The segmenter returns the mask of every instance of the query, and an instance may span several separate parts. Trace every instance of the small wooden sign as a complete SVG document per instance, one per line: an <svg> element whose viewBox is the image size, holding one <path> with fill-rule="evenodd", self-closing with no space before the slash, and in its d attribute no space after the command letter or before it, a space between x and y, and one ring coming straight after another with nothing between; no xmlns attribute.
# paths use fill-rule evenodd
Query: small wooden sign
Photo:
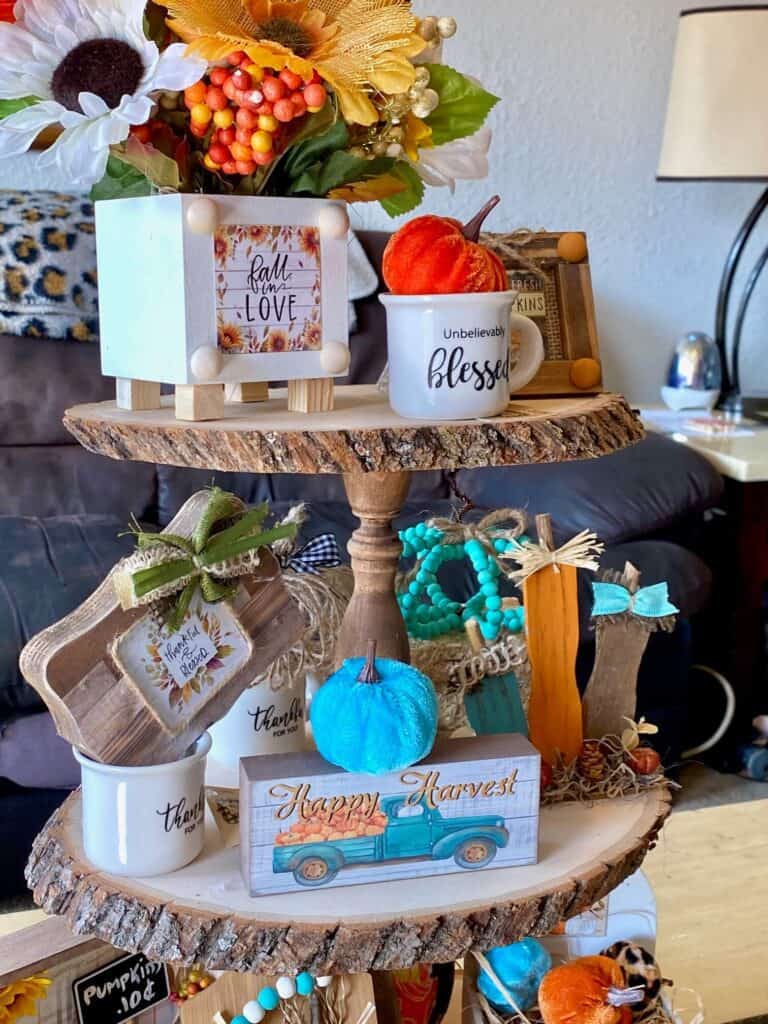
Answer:
<svg viewBox="0 0 768 1024"><path fill-rule="evenodd" d="M116 566L92 596L70 615L33 638L21 653L21 672L48 705L60 735L96 761L122 765L156 764L177 759L206 729L226 714L240 695L305 630L303 615L282 582L279 565L268 549L261 550L261 563L254 574L242 577L233 600L208 605L197 592L181 629L173 634L147 609L122 610L112 580L121 565ZM189 536L208 506L210 493L202 491L187 502L165 532Z"/></svg>
<svg viewBox="0 0 768 1024"><path fill-rule="evenodd" d="M538 268L538 275L501 252L499 253L509 273L510 287L519 290L516 312L532 319L542 332L545 348L545 360L535 379L520 391L520 395L548 396L595 393L602 390L602 373L588 249L586 237L577 233L543 232L535 235L518 251ZM564 250L560 242L564 237L573 243ZM567 252L569 259L564 258L563 251ZM573 245L579 238L582 244Z"/></svg>
<svg viewBox="0 0 768 1024"><path fill-rule="evenodd" d="M165 964L148 961L143 954L131 954L119 958L74 981L72 988L78 1024L123 1024L168 999L170 990L167 968Z"/></svg>
<svg viewBox="0 0 768 1024"><path fill-rule="evenodd" d="M241 761L241 863L244 879L252 896L322 887L351 885L537 863L540 757L523 736L509 735L452 741L439 746L427 760L405 771L376 776L343 773L315 754L288 754L265 758L251 758Z"/></svg>

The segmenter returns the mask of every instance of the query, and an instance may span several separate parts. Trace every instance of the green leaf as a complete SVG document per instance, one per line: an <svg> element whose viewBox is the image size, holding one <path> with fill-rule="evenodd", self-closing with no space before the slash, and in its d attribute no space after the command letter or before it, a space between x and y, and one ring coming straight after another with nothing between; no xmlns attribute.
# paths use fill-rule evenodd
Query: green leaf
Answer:
<svg viewBox="0 0 768 1024"><path fill-rule="evenodd" d="M146 176L114 155L109 156L105 177L91 189L91 198L95 201L122 198L130 198L150 195L152 191L152 184Z"/></svg>
<svg viewBox="0 0 768 1024"><path fill-rule="evenodd" d="M172 158L151 145L144 145L134 136L130 136L117 155L122 162L132 167L150 181L157 189L167 189L178 191L181 184L179 164Z"/></svg>
<svg viewBox="0 0 768 1024"><path fill-rule="evenodd" d="M7 117L38 102L35 97L27 97L19 99L4 99L0 100L0 120Z"/></svg>
<svg viewBox="0 0 768 1024"><path fill-rule="evenodd" d="M430 65L430 86L440 95L440 103L436 110L425 120L433 133L433 144L437 146L472 135L478 131L485 122L489 113L499 101L497 97L455 70L445 65Z"/></svg>
<svg viewBox="0 0 768 1024"><path fill-rule="evenodd" d="M167 41L170 33L166 24L166 19L168 15L166 8L154 2L150 2L147 6L144 16L144 32L147 38L159 46L164 45Z"/></svg>
<svg viewBox="0 0 768 1024"><path fill-rule="evenodd" d="M339 120L326 131L308 138L304 141L293 145L284 161L283 170L287 177L291 180L297 179L315 163L320 162L334 152L345 149L349 143L349 131L345 121Z"/></svg>
<svg viewBox="0 0 768 1024"><path fill-rule="evenodd" d="M406 190L379 201L381 206L392 218L411 212L421 204L425 191L425 185L415 169L409 164L404 161L399 161L391 172L408 186Z"/></svg>
<svg viewBox="0 0 768 1024"><path fill-rule="evenodd" d="M324 197L332 190L354 182L365 180L391 171L396 163L393 159L385 157L368 160L357 157L346 151L336 151L326 161L315 165L294 182L290 189L291 194L302 194L319 197Z"/></svg>

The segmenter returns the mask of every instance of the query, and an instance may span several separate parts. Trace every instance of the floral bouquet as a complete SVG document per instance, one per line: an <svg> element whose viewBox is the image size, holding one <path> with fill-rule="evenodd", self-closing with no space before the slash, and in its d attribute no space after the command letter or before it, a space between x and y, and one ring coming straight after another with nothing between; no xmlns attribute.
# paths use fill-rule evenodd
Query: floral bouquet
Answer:
<svg viewBox="0 0 768 1024"><path fill-rule="evenodd" d="M0 19L0 158L12 158L35 147L40 166L54 169L77 187L92 186L95 199L139 196L161 191L335 198L350 201L379 201L392 216L418 207L426 184L454 188L456 180L485 177L490 134L484 122L497 100L476 81L439 62L442 41L456 33L454 18L416 17L408 0L168 0L165 6L144 0L19 0L13 8L4 3Z"/></svg>

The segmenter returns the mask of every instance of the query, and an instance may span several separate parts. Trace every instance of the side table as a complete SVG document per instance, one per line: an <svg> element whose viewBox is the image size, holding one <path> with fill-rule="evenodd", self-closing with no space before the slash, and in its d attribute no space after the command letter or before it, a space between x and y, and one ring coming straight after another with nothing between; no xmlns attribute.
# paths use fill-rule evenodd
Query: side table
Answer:
<svg viewBox="0 0 768 1024"><path fill-rule="evenodd" d="M706 458L724 476L727 507L730 515L723 569L718 574L719 604L729 619L728 654L724 660L720 650L712 653L713 661L719 653L717 668L731 681L739 697L739 711L734 730L742 736L748 733L754 710L768 711L768 695L766 688L765 592L768 585L768 428L757 424L752 436L730 438L664 431L672 440L686 445ZM644 421L648 430L658 429L650 417Z"/></svg>

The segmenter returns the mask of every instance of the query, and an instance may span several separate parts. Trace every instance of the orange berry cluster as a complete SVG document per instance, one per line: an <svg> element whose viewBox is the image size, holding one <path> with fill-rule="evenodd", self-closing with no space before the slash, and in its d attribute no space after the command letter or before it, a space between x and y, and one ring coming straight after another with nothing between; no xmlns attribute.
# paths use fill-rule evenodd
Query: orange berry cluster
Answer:
<svg viewBox="0 0 768 1024"><path fill-rule="evenodd" d="M229 175L251 176L258 167L270 165L280 151L280 136L285 126L307 114L322 110L329 99L326 89L317 73L308 83L287 68L276 74L257 66L243 51L236 51L227 57L227 65L213 68L207 77L185 90L184 101L190 113L190 131L196 138L208 140L204 161L207 169Z"/></svg>
<svg viewBox="0 0 768 1024"><path fill-rule="evenodd" d="M292 845L315 842L334 841L382 835L387 826L387 815L380 811L376 812L372 817L366 817L363 811L345 813L335 813L329 822L328 816L319 815L307 820L294 823L288 832L280 833L275 840L277 845Z"/></svg>

